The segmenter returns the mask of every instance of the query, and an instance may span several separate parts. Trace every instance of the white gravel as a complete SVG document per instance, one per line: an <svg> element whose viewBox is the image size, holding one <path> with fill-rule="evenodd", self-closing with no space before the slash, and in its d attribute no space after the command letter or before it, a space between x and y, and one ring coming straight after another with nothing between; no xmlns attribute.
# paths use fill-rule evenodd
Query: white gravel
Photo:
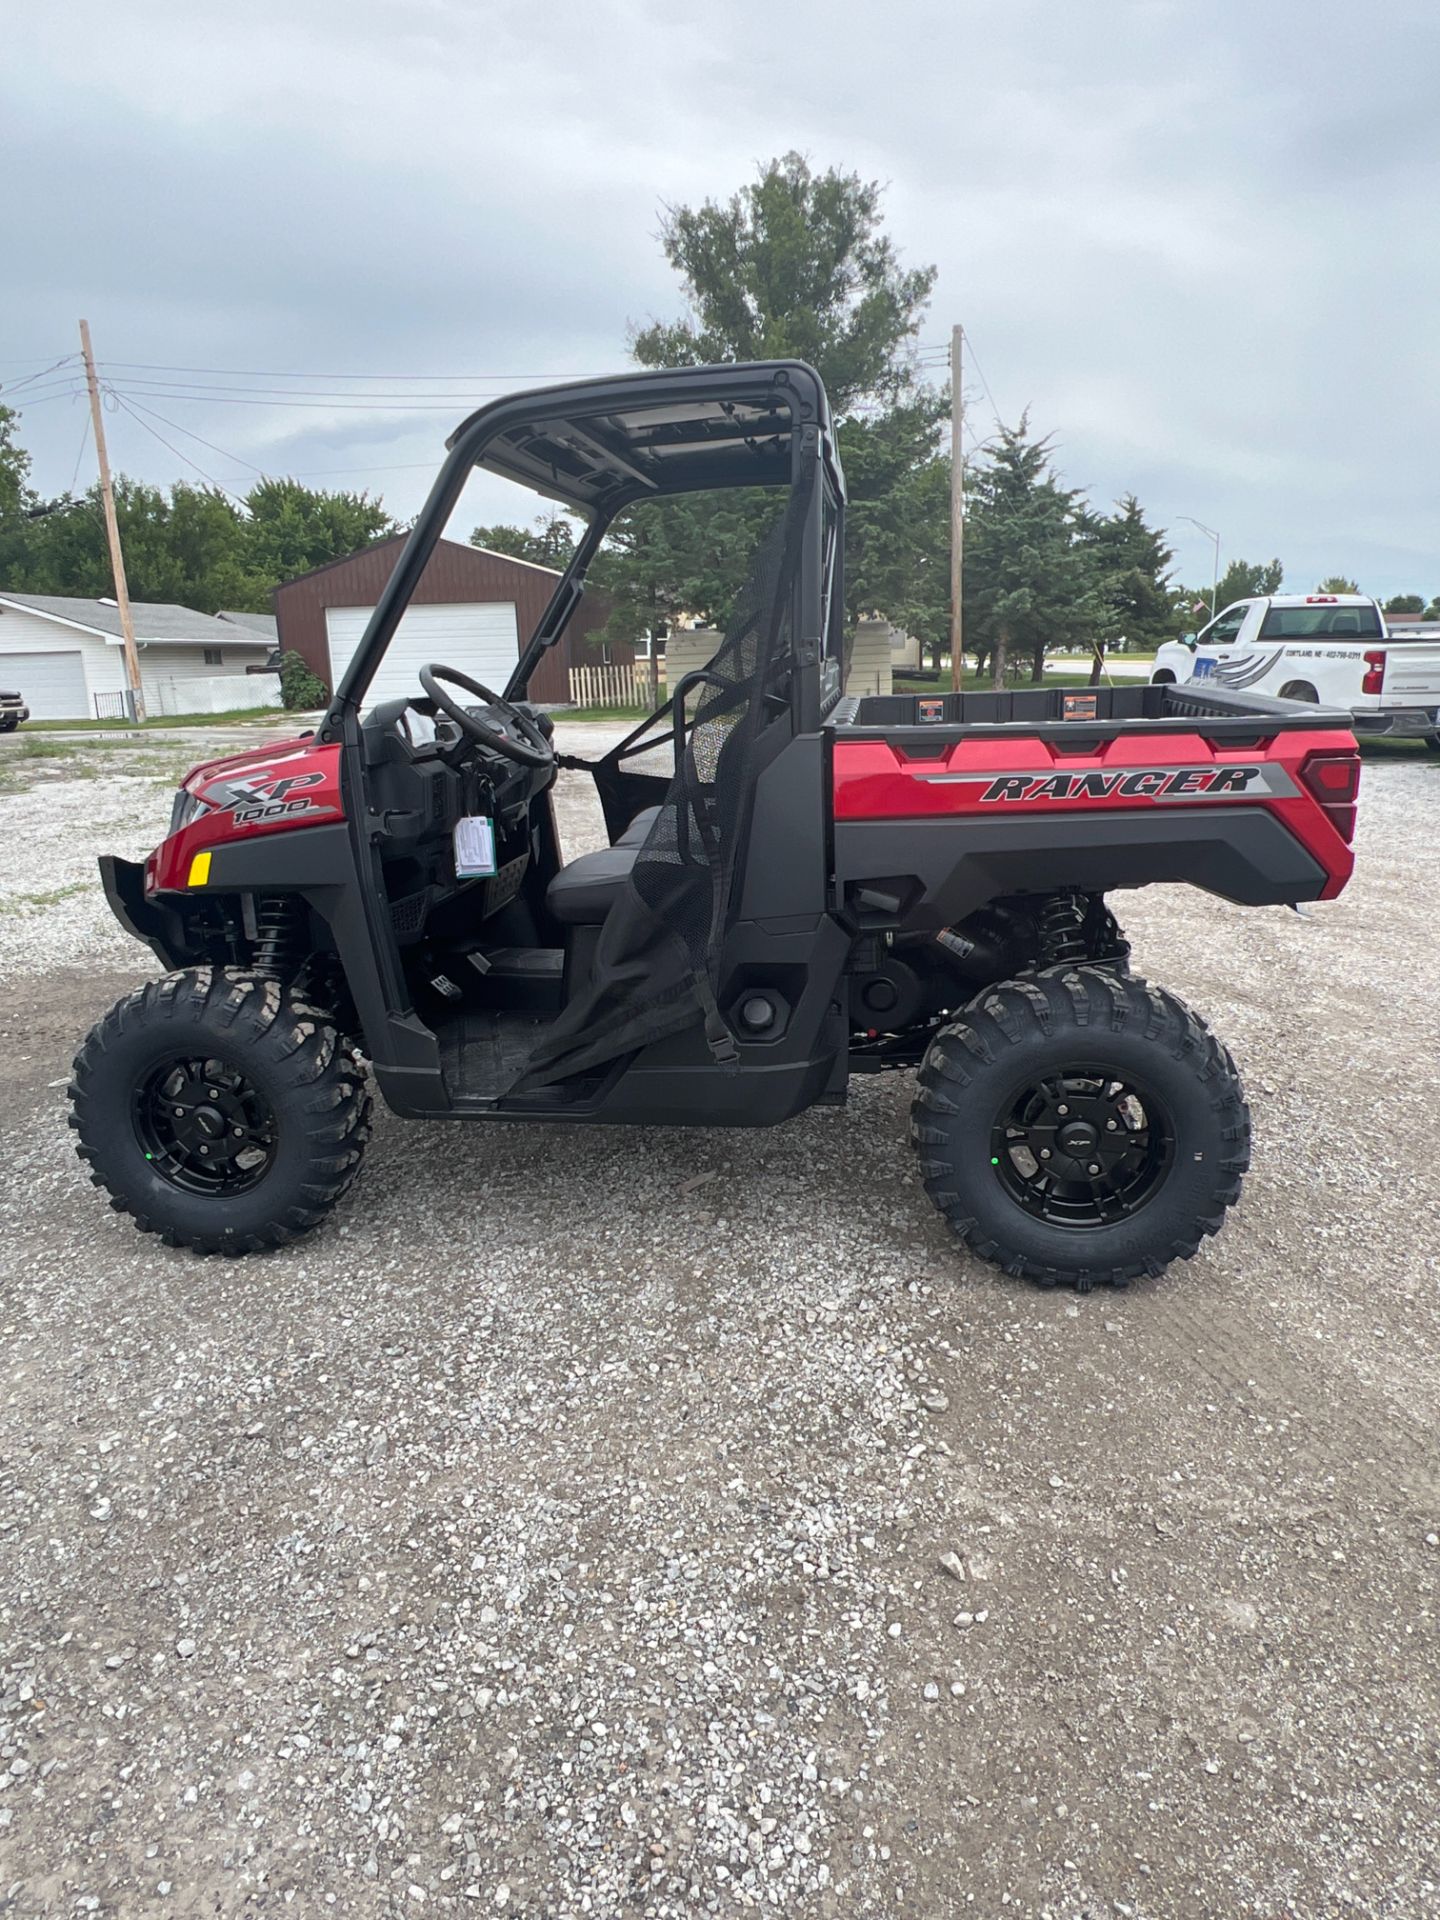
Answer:
<svg viewBox="0 0 1440 1920"><path fill-rule="evenodd" d="M321 1233L266 1260L204 1263L141 1239L84 1184L65 1135L60 1079L78 1033L147 958L111 941L98 895L0 916L10 992L0 1030L0 1095L12 1129L0 1175L0 1905L23 1915L382 1914L921 1916L1422 1916L1440 1903L1435 1425L1440 1415L1440 1232L1435 1153L1439 769L1368 767L1356 884L1306 919L1163 888L1116 902L1144 969L1200 1006L1236 1050L1256 1108L1257 1159L1240 1212L1192 1264L1126 1294L1077 1300L1025 1289L959 1254L920 1189L904 1135L905 1077L857 1082L850 1105L765 1134L442 1126L379 1120L364 1177ZM6 902L80 876L100 846L139 852L164 823L167 787L107 777L0 798ZM573 851L596 826L572 788L565 801Z"/></svg>

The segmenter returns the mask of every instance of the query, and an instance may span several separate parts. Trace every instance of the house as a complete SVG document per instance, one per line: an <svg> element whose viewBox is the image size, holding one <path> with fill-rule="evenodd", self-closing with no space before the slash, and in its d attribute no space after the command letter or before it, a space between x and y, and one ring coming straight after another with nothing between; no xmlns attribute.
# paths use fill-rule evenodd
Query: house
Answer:
<svg viewBox="0 0 1440 1920"><path fill-rule="evenodd" d="M0 684L20 691L33 717L75 719L125 713L128 689L119 612L114 600L42 595L0 590ZM179 605L131 602L143 696L149 713L209 712L278 703L278 678L264 672L274 642L261 633ZM262 676L230 689L224 682L243 682L253 672Z"/></svg>
<svg viewBox="0 0 1440 1920"><path fill-rule="evenodd" d="M551 568L471 545L441 539L433 553L366 698L372 701L415 694L419 667L436 661L450 666L501 692L523 644L537 625L561 576ZM407 537L398 535L281 584L273 596L282 652L296 651L313 673L332 691L352 657ZM597 634L611 613L605 594L587 590L560 643L541 660L530 682L530 696L539 703L562 704L570 701L570 666L632 663L633 646L600 642Z"/></svg>
<svg viewBox="0 0 1440 1920"><path fill-rule="evenodd" d="M278 633L277 622L273 614L223 610L216 614L216 619L244 627L266 639L273 649L278 645Z"/></svg>

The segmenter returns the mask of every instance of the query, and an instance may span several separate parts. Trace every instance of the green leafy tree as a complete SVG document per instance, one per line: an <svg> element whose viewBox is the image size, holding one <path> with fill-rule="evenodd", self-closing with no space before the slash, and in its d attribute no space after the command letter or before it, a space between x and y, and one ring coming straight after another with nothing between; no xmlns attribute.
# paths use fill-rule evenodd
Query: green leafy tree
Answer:
<svg viewBox="0 0 1440 1920"><path fill-rule="evenodd" d="M1215 589L1214 609L1217 614L1236 601L1244 598L1274 594L1280 590L1283 577L1283 564L1277 557L1268 564L1234 560L1220 577ZM1199 595L1208 608L1210 596L1207 590Z"/></svg>
<svg viewBox="0 0 1440 1920"><path fill-rule="evenodd" d="M38 503L30 482L31 460L18 438L19 416L14 409L0 404L0 579L18 587L24 583L25 561L34 522L31 517Z"/></svg>
<svg viewBox="0 0 1440 1920"><path fill-rule="evenodd" d="M1320 582L1316 592L1327 594L1358 594L1361 590L1357 582L1340 575L1328 576Z"/></svg>
<svg viewBox="0 0 1440 1920"><path fill-rule="evenodd" d="M316 491L288 478L263 480L246 493L247 523L244 555L250 572L273 586L401 531L379 500L366 493Z"/></svg>
<svg viewBox="0 0 1440 1920"><path fill-rule="evenodd" d="M1425 609L1422 617L1427 621L1440 621L1440 595Z"/></svg>
<svg viewBox="0 0 1440 1920"><path fill-rule="evenodd" d="M1401 594L1390 597L1384 604L1384 611L1388 614L1419 616L1423 614L1426 604L1424 597L1417 594Z"/></svg>
<svg viewBox="0 0 1440 1920"><path fill-rule="evenodd" d="M827 385L850 490L846 564L847 612L879 611L928 633L937 631L937 583L948 571L943 517L937 522L933 506L949 483L939 430L948 400L916 377L911 347L934 282L933 268L905 269L882 226L880 186L838 169L817 172L798 154L792 152L761 167L755 180L726 201L666 210L661 243L686 292L688 312L639 330L631 343L636 359L651 367L796 356L816 366ZM651 631L686 612L722 626L731 612L750 558L779 508L773 492L739 491L641 503L626 517L597 563L596 576L615 599L612 631Z"/></svg>
<svg viewBox="0 0 1440 1920"><path fill-rule="evenodd" d="M562 571L573 556L576 544L575 524L557 512L549 517L539 516L531 529L502 523L476 527L469 536L472 545L532 563Z"/></svg>
<svg viewBox="0 0 1440 1920"><path fill-rule="evenodd" d="M1174 557L1161 530L1151 528L1135 495L1127 493L1117 504L1114 513L1100 516L1082 507L1077 514L1080 538L1089 553L1100 607L1091 678L1098 683L1105 651L1122 644L1131 651L1149 651L1173 637L1174 618L1168 569Z"/></svg>
<svg viewBox="0 0 1440 1920"><path fill-rule="evenodd" d="M1050 441L1032 439L1026 415L1016 428L1001 427L998 440L983 461L968 471L964 587L964 620L967 643L976 650L981 671L989 660L994 685L1002 685L1009 659L1028 656L1033 681L1042 681L1047 649L1085 641L1100 627L1106 615L1088 540L1081 537L1084 510L1079 492L1062 487L1052 468Z"/></svg>

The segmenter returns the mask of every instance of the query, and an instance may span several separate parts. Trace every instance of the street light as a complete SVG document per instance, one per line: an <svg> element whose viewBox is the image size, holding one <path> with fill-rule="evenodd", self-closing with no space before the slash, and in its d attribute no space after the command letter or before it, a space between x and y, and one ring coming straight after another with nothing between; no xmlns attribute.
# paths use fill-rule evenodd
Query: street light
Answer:
<svg viewBox="0 0 1440 1920"><path fill-rule="evenodd" d="M1210 607L1211 618L1214 619L1218 610L1216 604L1218 588L1218 571L1221 537L1218 532L1190 516L1180 515L1176 517L1191 524L1214 541L1214 560L1212 576L1212 591Z"/></svg>

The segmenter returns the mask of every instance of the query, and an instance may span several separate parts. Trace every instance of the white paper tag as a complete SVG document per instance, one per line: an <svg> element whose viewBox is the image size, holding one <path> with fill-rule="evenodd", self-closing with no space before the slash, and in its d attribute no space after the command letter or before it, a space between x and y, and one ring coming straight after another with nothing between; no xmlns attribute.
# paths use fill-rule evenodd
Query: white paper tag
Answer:
<svg viewBox="0 0 1440 1920"><path fill-rule="evenodd" d="M464 816L456 822L453 839L456 877L494 876L497 871L493 820L487 816Z"/></svg>

